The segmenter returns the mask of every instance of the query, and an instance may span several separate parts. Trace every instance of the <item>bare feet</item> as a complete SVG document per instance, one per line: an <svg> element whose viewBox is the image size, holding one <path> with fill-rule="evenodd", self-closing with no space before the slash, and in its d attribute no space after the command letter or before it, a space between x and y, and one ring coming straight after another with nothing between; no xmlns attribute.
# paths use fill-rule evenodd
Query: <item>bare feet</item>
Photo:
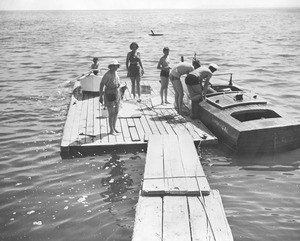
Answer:
<svg viewBox="0 0 300 241"><path fill-rule="evenodd" d="M121 132L115 129L114 132L117 133L121 133Z"/></svg>

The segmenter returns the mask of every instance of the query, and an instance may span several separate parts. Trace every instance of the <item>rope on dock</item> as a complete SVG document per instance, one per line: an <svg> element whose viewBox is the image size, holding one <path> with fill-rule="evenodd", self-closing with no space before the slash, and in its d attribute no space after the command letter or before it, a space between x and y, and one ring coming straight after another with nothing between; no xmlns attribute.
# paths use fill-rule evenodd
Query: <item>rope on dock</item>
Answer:
<svg viewBox="0 0 300 241"><path fill-rule="evenodd" d="M200 197L198 195L197 198L201 204L206 215L207 219L207 233L208 231L208 225L210 226L212 234L213 234L214 241L218 241L216 239L215 232L214 232L212 224L208 215L208 213L206 209L206 206L204 202L204 198L201 191L199 187L199 183L197 177L196 179L197 175L197 170L198 166L196 164L195 176L197 183L197 185L199 189ZM201 142L200 140L198 147L197 146L197 151L199 150L200 152L200 146ZM199 158L201 156L201 152L200 154ZM199 160L200 162L200 159Z"/></svg>

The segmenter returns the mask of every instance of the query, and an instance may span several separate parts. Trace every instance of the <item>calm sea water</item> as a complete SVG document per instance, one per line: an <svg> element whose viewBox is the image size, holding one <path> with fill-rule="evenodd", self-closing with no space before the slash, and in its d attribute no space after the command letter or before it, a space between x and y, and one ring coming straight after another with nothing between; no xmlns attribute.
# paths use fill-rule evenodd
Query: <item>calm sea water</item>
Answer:
<svg viewBox="0 0 300 241"><path fill-rule="evenodd" d="M156 66L165 45L171 49L170 55L172 64L179 62L181 54L189 61L196 51L203 64L214 61L221 67L219 73L233 72L235 83L264 95L267 100L283 109L300 121L300 100L299 96L300 68L300 9L268 10L188 10L156 11L152 10L134 11L64 11L0 12L0 55L1 117L0 142L1 146L0 167L0 241L24 240L28 241L49 240L56 241L131 240L135 210L145 159L144 152L115 154L62 160L60 156L60 142L75 78L88 70L93 56L100 56L100 65L105 67L113 57L121 63L120 75L125 78L125 60L131 41L139 43L145 70L144 79L156 81L160 78ZM238 156L221 146L201 148L201 161L212 188L220 190L226 212L235 240L240 241L250 240L295 241L300 240L300 170L300 149L279 154ZM161 37L152 37L148 35L151 29L155 32L165 34Z"/></svg>

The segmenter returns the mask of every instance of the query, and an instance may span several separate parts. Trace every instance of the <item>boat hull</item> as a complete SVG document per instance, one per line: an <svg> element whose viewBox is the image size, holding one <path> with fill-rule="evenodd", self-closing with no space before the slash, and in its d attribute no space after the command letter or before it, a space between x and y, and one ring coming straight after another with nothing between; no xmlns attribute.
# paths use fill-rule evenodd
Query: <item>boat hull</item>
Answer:
<svg viewBox="0 0 300 241"><path fill-rule="evenodd" d="M256 95L254 100L251 96L238 101L236 99L236 93L233 94L219 95L208 97L206 101L202 101L197 107L198 117L220 140L230 147L239 152L251 152L255 153L260 152L271 152L297 148L300 147L300 123L296 121L291 117L260 99ZM245 97L246 93L242 93Z"/></svg>

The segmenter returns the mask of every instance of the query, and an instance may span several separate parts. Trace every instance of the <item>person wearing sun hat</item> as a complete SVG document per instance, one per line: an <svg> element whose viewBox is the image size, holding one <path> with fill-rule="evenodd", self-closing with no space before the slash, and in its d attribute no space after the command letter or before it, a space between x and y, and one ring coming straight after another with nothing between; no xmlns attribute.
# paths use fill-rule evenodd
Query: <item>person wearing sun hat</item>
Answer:
<svg viewBox="0 0 300 241"><path fill-rule="evenodd" d="M120 66L120 65L117 60L113 59L108 65L109 70L105 73L101 81L100 86L100 93L99 102L103 104L107 107L108 113L108 117L110 130L110 134L115 135L120 132L116 129L116 123L119 111L120 103L120 79L118 75L117 71Z"/></svg>
<svg viewBox="0 0 300 241"><path fill-rule="evenodd" d="M195 68L195 70L189 73L185 79L185 83L187 87L192 103L191 104L191 117L194 118L198 117L197 108L197 104L206 98L206 94L208 90L208 88L209 82L212 76L212 73L216 71L219 68L217 64L211 63L208 67L202 66L200 66L200 61L198 66L197 68L193 62L193 64ZM203 88L203 81L205 81L204 86Z"/></svg>

